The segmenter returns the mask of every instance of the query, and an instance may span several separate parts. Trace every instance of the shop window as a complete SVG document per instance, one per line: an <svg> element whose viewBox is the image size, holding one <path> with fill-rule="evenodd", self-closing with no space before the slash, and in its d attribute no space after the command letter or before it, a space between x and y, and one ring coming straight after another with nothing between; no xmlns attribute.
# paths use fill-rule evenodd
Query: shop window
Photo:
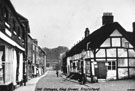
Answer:
<svg viewBox="0 0 135 91"><path fill-rule="evenodd" d="M108 64L108 70L115 70L116 69L116 65L115 61L109 61Z"/></svg>

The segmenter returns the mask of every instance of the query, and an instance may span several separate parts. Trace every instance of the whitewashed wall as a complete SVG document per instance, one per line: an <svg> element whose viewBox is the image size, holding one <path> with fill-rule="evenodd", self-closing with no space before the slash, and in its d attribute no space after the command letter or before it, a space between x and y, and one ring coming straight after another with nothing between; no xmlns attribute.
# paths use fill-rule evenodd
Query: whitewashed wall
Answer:
<svg viewBox="0 0 135 91"><path fill-rule="evenodd" d="M125 47L128 46L124 44L127 44L124 42L129 42L124 38L122 38L122 47L123 47L125 48L118 49L118 53L119 57L127 57L127 50L126 52ZM119 69L118 68L118 72L119 78L127 77L128 75L128 71L126 67L125 69L123 68ZM107 73L107 79L116 79L116 70L108 70ZM107 56L110 57L116 57L116 49L114 48L109 48L111 49L107 49ZM127 59L113 60L115 59L111 60L111 59L107 61L118 61L119 65L122 66L128 66L128 65ZM120 47L121 43L120 45L120 38L113 38L112 41L112 46L115 47ZM98 57L105 57L105 51L106 50L102 49L101 50L100 49L96 55ZM110 47L110 40L109 38L105 40L105 42L100 46L103 47ZM119 31L115 30L110 36L122 36ZM133 69L131 69L130 74L131 75L135 75L135 70ZM135 54L135 53L132 49L131 51L133 52L130 52L130 56L132 56L132 58ZM134 65L135 65L135 61L133 58L134 61L129 60L131 61L130 62L129 64ZM130 43L129 46L130 48L134 48L133 47ZM106 61L102 59L100 60L97 61Z"/></svg>

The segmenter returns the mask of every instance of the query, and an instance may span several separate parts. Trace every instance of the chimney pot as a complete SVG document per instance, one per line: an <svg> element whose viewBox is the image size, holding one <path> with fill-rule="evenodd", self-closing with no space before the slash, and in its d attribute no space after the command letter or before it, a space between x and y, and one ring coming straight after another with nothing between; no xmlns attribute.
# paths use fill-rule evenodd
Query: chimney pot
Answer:
<svg viewBox="0 0 135 91"><path fill-rule="evenodd" d="M90 32L88 28L86 28L85 33L85 37L88 37Z"/></svg>

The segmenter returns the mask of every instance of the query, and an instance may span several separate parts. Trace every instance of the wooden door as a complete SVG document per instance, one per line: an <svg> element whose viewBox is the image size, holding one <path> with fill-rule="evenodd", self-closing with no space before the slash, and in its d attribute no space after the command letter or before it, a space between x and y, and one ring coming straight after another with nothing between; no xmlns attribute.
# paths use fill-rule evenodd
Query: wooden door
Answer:
<svg viewBox="0 0 135 91"><path fill-rule="evenodd" d="M107 71L107 67L105 66L105 62L97 62L97 66L98 66L95 70L95 74L98 78L102 79L106 79Z"/></svg>

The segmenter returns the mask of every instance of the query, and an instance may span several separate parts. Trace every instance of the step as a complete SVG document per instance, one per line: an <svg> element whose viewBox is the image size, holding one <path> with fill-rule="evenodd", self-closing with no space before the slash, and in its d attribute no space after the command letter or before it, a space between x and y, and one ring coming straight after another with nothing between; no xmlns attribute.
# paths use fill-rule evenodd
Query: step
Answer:
<svg viewBox="0 0 135 91"><path fill-rule="evenodd" d="M106 82L106 79L98 79L98 82Z"/></svg>

